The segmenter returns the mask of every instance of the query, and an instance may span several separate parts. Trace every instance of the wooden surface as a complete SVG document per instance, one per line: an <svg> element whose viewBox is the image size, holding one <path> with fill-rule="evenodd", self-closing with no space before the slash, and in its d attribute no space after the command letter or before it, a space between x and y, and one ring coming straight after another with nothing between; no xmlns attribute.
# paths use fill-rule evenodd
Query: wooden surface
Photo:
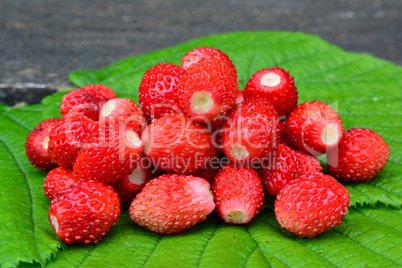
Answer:
<svg viewBox="0 0 402 268"><path fill-rule="evenodd" d="M306 1L292 0L270 1L263 0L205 1L125 1L121 0L113 1L98 0L94 1L71 0L67 1L49 0L0 0L0 101L11 105L21 101L32 103L39 102L42 97L58 88L74 86L68 80L69 73L74 70L95 69L106 66L126 57L172 46L191 39L211 34L247 30L275 30L298 31L316 34L346 50L371 54L402 66L402 1L357 0L337 1Z"/></svg>

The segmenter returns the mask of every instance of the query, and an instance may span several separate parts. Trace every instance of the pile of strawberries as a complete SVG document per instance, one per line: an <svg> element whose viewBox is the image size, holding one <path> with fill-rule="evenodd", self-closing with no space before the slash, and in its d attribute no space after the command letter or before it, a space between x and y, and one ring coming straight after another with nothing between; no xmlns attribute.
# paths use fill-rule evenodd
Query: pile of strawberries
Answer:
<svg viewBox="0 0 402 268"><path fill-rule="evenodd" d="M224 222L236 224L247 224L258 214L264 202L265 193L275 199L275 213L280 226L299 236L313 237L339 224L347 214L350 194L336 179L358 182L371 180L386 165L389 155L389 146L379 135L368 129L355 128L345 131L338 113L327 104L319 101L308 101L297 106L298 92L290 73L277 67L260 70L250 78L244 90L239 90L236 68L228 56L218 49L202 47L188 52L182 59L182 66L163 62L146 71L139 86L139 106L132 99L118 98L113 90L103 85L91 85L68 92L61 101L61 118L49 119L39 124L29 135L25 146L28 160L39 169L49 171L44 181L45 194L51 199L49 220L59 238L68 243L97 243L117 221L122 209L128 209L130 217L135 223L159 234L172 234L179 233L202 221L215 210ZM327 175L316 157L322 154L327 154Z"/></svg>

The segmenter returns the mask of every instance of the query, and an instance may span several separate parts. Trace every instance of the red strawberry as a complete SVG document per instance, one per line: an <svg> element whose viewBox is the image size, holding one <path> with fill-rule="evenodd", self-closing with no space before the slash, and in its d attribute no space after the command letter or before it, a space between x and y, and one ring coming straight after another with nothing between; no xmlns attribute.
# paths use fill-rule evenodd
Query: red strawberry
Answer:
<svg viewBox="0 0 402 268"><path fill-rule="evenodd" d="M87 182L80 182L63 191L61 196L52 200L49 212L49 220L52 226L59 238L68 244L75 243L81 243L88 244L92 243L96 244L109 230L117 221L120 215L120 206L119 199L112 187L106 186L98 182L89 181Z"/></svg>
<svg viewBox="0 0 402 268"><path fill-rule="evenodd" d="M81 114L71 113L60 119L57 123L51 130L48 148L48 152L52 160L62 167L71 167L73 164L78 153L85 144L87 139L98 135L99 131L99 127L98 123Z"/></svg>
<svg viewBox="0 0 402 268"><path fill-rule="evenodd" d="M332 177L321 173L316 173L309 176L304 175L294 180L288 184L282 189L275 202L275 210L276 218L281 226L289 231L301 237L313 237L334 227L341 224L342 218L346 216L350 198L347 190Z"/></svg>
<svg viewBox="0 0 402 268"><path fill-rule="evenodd" d="M89 117L93 120L98 121L99 117L99 112L104 103L106 103L108 99L100 93L92 89L88 88L79 88L81 89L76 89L70 92L63 96L61 103L61 107L60 111L62 116L64 116L69 113L73 112L82 114Z"/></svg>
<svg viewBox="0 0 402 268"><path fill-rule="evenodd" d="M214 146L211 139L212 135L211 131L206 127L189 119L182 114L166 114L160 118L153 121L153 123L147 126L142 135L142 141L144 145L144 153L156 167L170 173L193 173L197 170L205 166L213 158L217 156L219 152Z"/></svg>
<svg viewBox="0 0 402 268"><path fill-rule="evenodd" d="M289 75L289 72L277 67L270 68L261 70L254 74L249 80L244 90L244 99L259 98L266 98L277 111L280 118L287 116L297 105L298 93L294 84L294 78Z"/></svg>
<svg viewBox="0 0 402 268"><path fill-rule="evenodd" d="M214 181L212 187L217 210L220 216L226 223L243 224L250 222L259 211L264 201L264 194L263 187L256 171L250 168L240 167L230 163L221 168Z"/></svg>
<svg viewBox="0 0 402 268"><path fill-rule="evenodd" d="M270 161L264 162L259 172L260 177L264 185L265 190L272 196L276 196L285 185L293 180L297 177L301 175L301 165L299 159L296 154L295 151L286 146L282 144L279 144L277 152L273 156Z"/></svg>
<svg viewBox="0 0 402 268"><path fill-rule="evenodd" d="M236 163L245 164L250 164L259 163L277 148L277 138L279 123L277 112L266 100L254 100L250 101L246 101L241 104L237 105L235 109L229 114L229 119L225 123L221 134L222 140L221 140L223 151L229 159Z"/></svg>
<svg viewBox="0 0 402 268"><path fill-rule="evenodd" d="M214 59L203 59L194 64L185 71L183 75L182 80L178 88L177 96L178 104L182 111L193 117L199 117L199 120L209 120L219 116L224 115L234 106L237 98L238 86L237 75L230 66L221 61Z"/></svg>
<svg viewBox="0 0 402 268"><path fill-rule="evenodd" d="M44 183L44 189L45 193L49 198L51 200L61 195L62 191L68 188L74 184L78 181L77 179L73 177L73 173L71 169L59 167L50 171L45 178Z"/></svg>
<svg viewBox="0 0 402 268"><path fill-rule="evenodd" d="M309 175L317 172L321 172L322 174L323 169L321 165L319 160L315 157L311 155L307 154L302 151L298 150L295 150L295 154L296 154L300 162L301 166L301 174L299 175Z"/></svg>
<svg viewBox="0 0 402 268"><path fill-rule="evenodd" d="M159 234L176 234L181 232L204 220L215 208L212 194L209 183L204 179L188 175L166 174L149 181L133 201L130 207L129 212L130 218L139 225Z"/></svg>
<svg viewBox="0 0 402 268"><path fill-rule="evenodd" d="M50 137L49 137L51 129L60 119L49 119L42 122L33 129L26 139L25 148L27 157L31 164L33 164L36 168L41 169L47 171L51 170L57 167L57 164L51 159L49 154L47 150L48 149L49 141Z"/></svg>
<svg viewBox="0 0 402 268"><path fill-rule="evenodd" d="M286 122L286 133L288 137L296 147L308 153L315 155L323 154L337 146L343 134L344 129L342 125L342 121L337 112L328 105L319 101L314 101L310 102L308 101L297 106L290 114Z"/></svg>
<svg viewBox="0 0 402 268"><path fill-rule="evenodd" d="M100 138L82 149L78 154L73 166L74 175L80 180L92 180L101 182L107 185L112 185L129 174L136 166L141 156L143 147L141 140L138 135L134 130L127 127L125 127L118 129L108 129L105 135L100 135Z"/></svg>
<svg viewBox="0 0 402 268"><path fill-rule="evenodd" d="M182 67L186 70L193 65L203 59L215 59L224 63L229 66L236 72L237 72L235 67L231 60L230 59L227 54L224 53L220 50L215 48L207 47L200 47L192 50L186 53L186 55L182 57L181 61L182 65Z"/></svg>
<svg viewBox="0 0 402 268"><path fill-rule="evenodd" d="M119 125L125 125L134 129L140 136L146 125L146 120L143 113L141 109L133 100L124 98L116 98L106 102L102 107L99 117L99 123L102 128L110 126L108 125L113 125L114 128L119 127Z"/></svg>
<svg viewBox="0 0 402 268"><path fill-rule="evenodd" d="M139 161L137 166L132 172L132 173L117 182L113 186L114 190L118 195L120 199L121 207L124 208L128 208L135 197L142 189L148 181L153 178L153 172L154 168L151 162L146 157L142 157Z"/></svg>
<svg viewBox="0 0 402 268"><path fill-rule="evenodd" d="M184 71L180 66L169 63L161 63L146 71L139 86L139 102L144 112L147 119L159 118L164 114L174 112L179 112L179 108L177 107L176 98L177 91Z"/></svg>
<svg viewBox="0 0 402 268"><path fill-rule="evenodd" d="M117 98L116 92L108 87L100 84L95 84L93 85L88 85L83 88L95 91L101 94L106 97L106 98L110 100L111 99Z"/></svg>
<svg viewBox="0 0 402 268"><path fill-rule="evenodd" d="M388 162L389 156L389 146L380 135L369 129L355 128L346 131L343 136L338 148L328 153L328 170L329 174L347 181L368 181L376 176Z"/></svg>

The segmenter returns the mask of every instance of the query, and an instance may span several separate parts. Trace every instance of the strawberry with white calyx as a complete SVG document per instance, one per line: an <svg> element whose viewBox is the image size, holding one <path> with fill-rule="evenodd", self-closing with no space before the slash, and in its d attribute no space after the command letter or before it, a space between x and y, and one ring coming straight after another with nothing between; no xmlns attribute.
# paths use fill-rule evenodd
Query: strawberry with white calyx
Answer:
<svg viewBox="0 0 402 268"><path fill-rule="evenodd" d="M264 200L263 186L257 172L251 168L240 167L230 163L221 168L221 169L216 176L212 185L214 197L219 215L226 223L241 224L245 224L251 221L259 212Z"/></svg>
<svg viewBox="0 0 402 268"><path fill-rule="evenodd" d="M269 101L271 105L273 105L277 111L280 118L286 117L297 105L298 94L294 82L294 78L289 75L289 71L276 67L261 70L254 74L249 80L244 90L244 96L245 100L254 98L256 99L263 98Z"/></svg>
<svg viewBox="0 0 402 268"><path fill-rule="evenodd" d="M297 148L314 155L321 155L333 149L337 146L343 135L344 128L342 125L342 121L337 112L327 104L320 101L308 101L297 106L289 115L286 121L286 135Z"/></svg>
<svg viewBox="0 0 402 268"><path fill-rule="evenodd" d="M51 129L55 126L60 119L52 118L54 119L49 119L42 122L33 129L27 137L25 145L26 155L31 164L33 164L36 168L41 169L47 171L54 169L58 166L56 162L50 157L48 150Z"/></svg>
<svg viewBox="0 0 402 268"><path fill-rule="evenodd" d="M177 101L182 111L191 117L197 117L201 121L209 120L226 114L235 104L237 98L238 86L237 75L230 65L215 59L203 59L195 63L184 72L180 85L177 92Z"/></svg>
<svg viewBox="0 0 402 268"><path fill-rule="evenodd" d="M237 105L235 109L230 112L228 119L224 124L221 130L221 139L222 149L226 156L233 162L244 165L248 164L259 163L269 156L270 153L274 152L277 148L278 131L279 127L279 121L277 113L273 107L265 100L249 100Z"/></svg>

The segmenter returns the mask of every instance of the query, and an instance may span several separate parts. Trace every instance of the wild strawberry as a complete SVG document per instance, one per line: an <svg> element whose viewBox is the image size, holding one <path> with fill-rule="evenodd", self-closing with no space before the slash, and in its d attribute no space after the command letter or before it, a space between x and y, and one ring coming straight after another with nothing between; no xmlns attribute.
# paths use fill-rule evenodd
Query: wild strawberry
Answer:
<svg viewBox="0 0 402 268"><path fill-rule="evenodd" d="M92 85L88 85L83 88L86 89L92 90L101 94L107 98L109 100L116 98L117 98L115 91L104 85L99 84L96 84Z"/></svg>
<svg viewBox="0 0 402 268"><path fill-rule="evenodd" d="M59 238L68 244L75 243L94 244L98 243L101 239L117 221L121 213L119 199L112 187L106 186L98 182L88 181L83 182L79 182L64 191L61 196L52 200L49 212L49 220L52 226Z"/></svg>
<svg viewBox="0 0 402 268"><path fill-rule="evenodd" d="M301 175L301 165L299 159L296 154L295 151L286 146L282 144L279 144L278 149L271 157L270 161L264 162L259 172L260 177L264 185L265 190L272 196L276 196L285 185L297 177Z"/></svg>
<svg viewBox="0 0 402 268"><path fill-rule="evenodd" d="M344 134L343 137L339 144L338 148L328 153L328 171L331 175L346 181L369 181L377 175L387 163L389 158L389 146L380 135L369 129L355 128L347 130Z"/></svg>
<svg viewBox="0 0 402 268"><path fill-rule="evenodd" d="M147 123L142 110L133 100L124 98L115 98L108 101L102 106L101 111L99 117L99 123L101 128L113 127L115 128L120 126L118 125L124 125L128 127L133 128L140 136Z"/></svg>
<svg viewBox="0 0 402 268"><path fill-rule="evenodd" d="M87 139L98 135L99 131L99 127L98 123L87 117L81 114L71 113L59 120L50 132L49 138L48 152L52 160L62 167L71 167L76 159L78 153L85 144Z"/></svg>
<svg viewBox="0 0 402 268"><path fill-rule="evenodd" d="M284 118L297 106L298 93L294 84L294 78L289 75L289 72L277 67L270 68L261 70L254 74L249 80L244 90L244 99L259 98L266 98L277 111L280 118Z"/></svg>
<svg viewBox="0 0 402 268"><path fill-rule="evenodd" d="M146 157L142 157L139 161L137 167L133 170L131 174L128 175L114 184L113 187L115 191L118 195L120 199L121 207L124 208L128 208L135 197L143 188L147 182L153 178L153 172L154 168L151 162Z"/></svg>
<svg viewBox="0 0 402 268"><path fill-rule="evenodd" d="M194 64L185 71L182 77L182 80L178 88L177 98L180 109L191 117L197 117L201 120L209 120L219 116L224 115L234 106L237 98L238 86L237 75L230 66L221 61L214 59L203 59Z"/></svg>
<svg viewBox="0 0 402 268"><path fill-rule="evenodd" d="M149 181L133 201L130 207L129 212L130 218L136 223L154 232L161 234L176 234L181 232L204 220L215 208L212 194L209 183L204 179L188 175L166 174Z"/></svg>
<svg viewBox="0 0 402 268"><path fill-rule="evenodd" d="M321 172L322 174L323 169L319 160L315 157L311 155L307 154L302 151L298 150L295 150L295 154L296 154L300 162L301 166L301 171L300 175L309 175L317 172Z"/></svg>
<svg viewBox="0 0 402 268"><path fill-rule="evenodd" d="M27 137L25 145L26 153L28 159L36 168L41 169L47 171L51 170L57 167L57 165L51 158L47 150L48 149L49 141L50 137L49 137L51 129L60 119L49 119L42 122L33 129Z"/></svg>
<svg viewBox="0 0 402 268"><path fill-rule="evenodd" d="M308 153L315 155L323 154L335 148L342 137L344 129L342 125L342 121L337 112L328 105L319 101L314 101L310 102L308 101L299 105L290 113L288 118L286 121L286 133L289 138L296 147Z"/></svg>
<svg viewBox="0 0 402 268"><path fill-rule="evenodd" d="M78 154L73 166L74 176L80 180L94 180L108 185L112 185L129 174L135 167L141 156L143 147L141 140L138 135L134 130L127 127L125 127L118 129L109 129L97 139L92 143L82 149Z"/></svg>
<svg viewBox="0 0 402 268"><path fill-rule="evenodd" d="M182 114L166 114L159 119L155 119L151 124L147 126L142 135L142 141L144 145L144 153L156 167L169 173L193 173L197 170L205 166L210 160L218 155L219 151L214 146L211 139L212 135L211 131L205 126L191 120Z"/></svg>
<svg viewBox="0 0 402 268"><path fill-rule="evenodd" d="M49 198L51 200L61 195L62 191L68 188L79 181L75 178L74 178L72 170L71 170L67 168L58 167L50 171L45 178L44 183L44 189L45 193Z"/></svg>
<svg viewBox="0 0 402 268"><path fill-rule="evenodd" d="M308 176L301 176L289 183L281 190L275 202L275 216L282 228L284 228L300 237L313 237L334 227L341 224L342 218L346 216L350 198L347 190L332 177L321 173L315 173Z"/></svg>
<svg viewBox="0 0 402 268"><path fill-rule="evenodd" d="M174 112L180 112L176 102L177 89L179 87L184 70L180 66L169 63L161 63L146 71L140 83L139 90L139 102L143 111L144 111L145 115L148 120L161 117L164 114Z"/></svg>
<svg viewBox="0 0 402 268"><path fill-rule="evenodd" d="M237 72L235 67L231 60L230 59L227 54L224 53L220 50L215 48L207 47L199 47L187 52L182 58L181 61L183 69L187 70L190 67L196 63L203 59L215 59L224 63L232 68L234 72Z"/></svg>
<svg viewBox="0 0 402 268"><path fill-rule="evenodd" d="M263 187L256 171L251 168L240 167L230 163L221 168L214 181L212 187L217 210L220 216L226 223L243 224L250 222L259 211L264 201L264 194Z"/></svg>
<svg viewBox="0 0 402 268"><path fill-rule="evenodd" d="M60 111L62 116L64 116L69 113L73 112L82 114L90 118L95 121L98 121L99 117L99 112L104 103L106 103L108 99L100 93L92 89L88 88L79 88L81 89L76 89L70 92L63 96L61 103L61 107Z"/></svg>
<svg viewBox="0 0 402 268"><path fill-rule="evenodd" d="M238 105L229 115L228 119L225 123L221 132L221 142L223 150L227 157L234 162L242 164L250 164L259 163L277 148L277 138L279 123L277 112L266 100L254 100L244 102Z"/></svg>

